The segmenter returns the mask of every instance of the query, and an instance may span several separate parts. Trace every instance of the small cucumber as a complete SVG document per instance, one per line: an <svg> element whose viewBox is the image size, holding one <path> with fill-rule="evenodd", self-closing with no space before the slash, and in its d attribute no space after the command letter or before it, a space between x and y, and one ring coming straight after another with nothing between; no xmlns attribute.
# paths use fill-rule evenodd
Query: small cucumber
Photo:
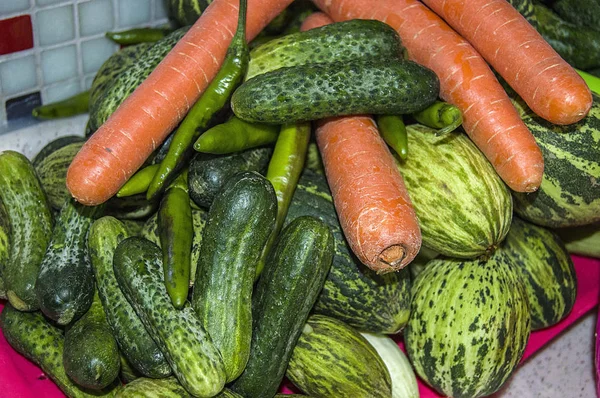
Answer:
<svg viewBox="0 0 600 398"><path fill-rule="evenodd" d="M237 378L243 371L249 358L252 329L252 316L251 301L255 271L264 246L274 227L277 210L277 200L275 192L270 182L256 172L241 172L232 177L217 195L209 211L206 225L203 234L204 243L201 247L192 301L192 305L203 325L212 338L224 361L228 382Z"/></svg>
<svg viewBox="0 0 600 398"><path fill-rule="evenodd" d="M31 162L23 155L14 151L5 151L0 154L0 200L4 205L10 223L11 237L10 257L2 273L8 298L12 305L18 310L27 311L39 308L34 288L43 257L52 235L52 214L45 194Z"/></svg>
<svg viewBox="0 0 600 398"><path fill-rule="evenodd" d="M10 221L7 214L3 204L0 199L0 299L6 299L6 293L4 281L3 274L4 269L8 263L10 254Z"/></svg>
<svg viewBox="0 0 600 398"><path fill-rule="evenodd" d="M181 311L174 308L167 293L162 276L161 251L155 244L143 238L131 237L122 241L115 250L113 267L119 286L154 339L165 356L178 380L191 395L200 396L213 396L223 389L226 377L223 362L219 353L191 307L186 305Z"/></svg>
<svg viewBox="0 0 600 398"><path fill-rule="evenodd" d="M156 379L141 377L129 383L117 394L116 398L192 398L189 394L177 380L175 377L171 377L160 379Z"/></svg>
<svg viewBox="0 0 600 398"><path fill-rule="evenodd" d="M309 313L315 302L331 266L334 252L334 243L333 236L328 226L315 218L306 216L294 219L282 232L278 241L271 252L258 282L252 301L253 326L249 360L242 375L234 381L231 387L234 391L247 398L274 396L284 376L293 349L301 333Z"/></svg>
<svg viewBox="0 0 600 398"><path fill-rule="evenodd" d="M67 375L80 386L95 390L100 390L110 385L118 376L120 368L120 357L117 343L110 330L99 296L96 292L90 309L66 331L64 345L63 362Z"/></svg>
<svg viewBox="0 0 600 398"><path fill-rule="evenodd" d="M147 377L158 378L168 376L171 370L164 356L151 336L145 328L135 311L120 289L113 270L113 258L115 249L121 241L130 236L126 230L122 222L110 216L105 216L95 221L90 228L88 236L88 245L91 262L94 270L99 295L105 311L108 323L115 337L124 356L135 369Z"/></svg>
<svg viewBox="0 0 600 398"><path fill-rule="evenodd" d="M357 19L332 24L302 32L293 33L267 42L253 49L250 54L250 59L246 79L250 79L261 74L285 67L296 66L311 63L336 62L346 62L358 59L402 58L402 45L397 32L387 24L376 20Z"/></svg>
<svg viewBox="0 0 600 398"><path fill-rule="evenodd" d="M51 239L41 264L35 287L36 296L42 312L60 325L66 325L82 316L91 306L94 294L94 276L87 250L87 234L96 214L102 211L102 206L89 207L81 205L72 198L63 205L51 234Z"/></svg>
<svg viewBox="0 0 600 398"><path fill-rule="evenodd" d="M15 350L29 359L39 366L46 375L68 396L72 398L113 397L117 389L113 386L101 392L97 391L86 391L75 383L66 375L63 363L64 338L61 330L53 326L38 312L22 312L15 309L10 304L6 304L0 317L0 326L7 341Z"/></svg>
<svg viewBox="0 0 600 398"><path fill-rule="evenodd" d="M376 61L370 60L359 60L346 62L318 63L283 68L257 76L243 83L234 93L231 100L231 107L236 116L246 121L279 124L307 121L333 116L356 114L402 114L418 112L431 104L439 97L439 80L434 72L412 61L389 59Z"/></svg>

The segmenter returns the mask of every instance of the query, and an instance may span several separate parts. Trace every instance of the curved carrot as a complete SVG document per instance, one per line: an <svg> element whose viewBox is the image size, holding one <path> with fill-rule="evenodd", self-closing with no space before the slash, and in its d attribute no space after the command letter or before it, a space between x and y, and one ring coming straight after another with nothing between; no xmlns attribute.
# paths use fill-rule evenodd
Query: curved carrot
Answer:
<svg viewBox="0 0 600 398"><path fill-rule="evenodd" d="M121 105L84 145L68 169L66 184L71 194L80 202L87 205L96 205L104 202L114 195L182 119L218 72L236 28L238 17L238 0L214 0L186 34L148 77ZM278 14L293 0L250 0L248 5L247 26L247 39L251 40Z"/></svg>
<svg viewBox="0 0 600 398"><path fill-rule="evenodd" d="M317 143L322 157L326 175L343 232L353 252L365 265L379 273L386 273L401 269L413 260L420 248L422 239L418 221L402 177L395 164L394 159L383 140L373 119L367 116L354 116L328 119L319 122L316 132Z"/></svg>
<svg viewBox="0 0 600 398"><path fill-rule="evenodd" d="M328 25L334 22L328 15L322 12L315 12L307 16L301 24L300 29L302 31L304 31Z"/></svg>
<svg viewBox="0 0 600 398"><path fill-rule="evenodd" d="M577 122L587 115L592 105L592 95L582 78L576 72L544 39L530 23L514 8L505 0L423 0L426 5L443 18L479 52L521 97L536 114L554 124L569 124Z"/></svg>
<svg viewBox="0 0 600 398"><path fill-rule="evenodd" d="M506 93L487 64L472 46L418 0L379 0L375 2L364 0L312 0L317 6L337 21L359 18L377 19L385 22L397 30L408 52L409 58L433 70L440 77L441 98L458 107L463 115L463 127L469 136L484 154L510 188L519 192L533 192L539 187L543 174L543 156L534 138L521 119Z"/></svg>

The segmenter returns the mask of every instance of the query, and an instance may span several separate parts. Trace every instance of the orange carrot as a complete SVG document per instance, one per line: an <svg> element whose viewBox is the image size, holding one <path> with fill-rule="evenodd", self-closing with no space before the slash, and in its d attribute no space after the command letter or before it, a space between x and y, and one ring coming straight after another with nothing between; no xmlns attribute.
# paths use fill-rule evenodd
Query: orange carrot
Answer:
<svg viewBox="0 0 600 398"><path fill-rule="evenodd" d="M511 189L520 192L533 192L541 185L544 164L541 151L502 87L485 61L469 43L459 35L434 13L417 0L379 0L375 2L366 0L312 0L316 5L336 21L340 21L358 18L382 20L397 30L411 59L433 70L440 79L440 95L446 101L458 107L463 115L463 127L472 140L484 154L501 177Z"/></svg>
<svg viewBox="0 0 600 398"><path fill-rule="evenodd" d="M384 273L399 270L412 261L420 249L422 239L418 221L402 177L391 154L381 136L373 119L367 116L351 116L320 120L316 132L317 142L341 227L352 250L359 260L378 273Z"/></svg>
<svg viewBox="0 0 600 398"><path fill-rule="evenodd" d="M328 25L334 22L328 15L322 12L315 12L306 17L302 23L300 29L302 31L304 31Z"/></svg>
<svg viewBox="0 0 600 398"><path fill-rule="evenodd" d="M555 124L569 124L577 122L586 116L592 105L592 95L584 81L576 72L544 39L530 23L506 0L423 0L427 5L472 44L476 49L522 98L537 115Z"/></svg>
<svg viewBox="0 0 600 398"><path fill-rule="evenodd" d="M214 0L185 35L149 76L121 105L84 145L71 164L67 173L67 187L76 200L87 205L96 205L104 202L114 195L182 119L200 96L217 73L225 57L227 49L236 29L238 14L238 0ZM293 0L250 0L248 6L246 33L250 41L277 15L290 4Z"/></svg>

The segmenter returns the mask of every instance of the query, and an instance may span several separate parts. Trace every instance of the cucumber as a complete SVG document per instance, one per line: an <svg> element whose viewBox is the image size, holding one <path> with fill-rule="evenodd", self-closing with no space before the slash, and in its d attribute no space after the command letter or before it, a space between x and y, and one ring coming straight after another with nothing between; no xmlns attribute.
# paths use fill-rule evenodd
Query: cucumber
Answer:
<svg viewBox="0 0 600 398"><path fill-rule="evenodd" d="M105 388L117 379L120 368L120 357L117 343L110 330L99 296L96 292L90 309L67 330L65 334L63 357L63 362L67 375L79 385L89 389L98 390Z"/></svg>
<svg viewBox="0 0 600 398"><path fill-rule="evenodd" d="M49 377L67 396L74 398L105 397L113 397L118 389L113 386L101 392L97 391L87 391L70 380L66 373L63 364L64 337L61 330L53 326L38 312L22 312L15 309L10 304L6 304L0 316L0 326L7 341L17 352L29 359L42 369L45 375Z"/></svg>
<svg viewBox="0 0 600 398"><path fill-rule="evenodd" d="M66 186L66 177L68 168L75 156L83 146L84 142L80 141L65 145L55 150L51 153L47 155L37 163L35 169L44 190L47 196L50 206L55 210L61 209L64 204L71 196Z"/></svg>
<svg viewBox="0 0 600 398"><path fill-rule="evenodd" d="M538 25L534 9L534 5L532 0L508 0L509 3L529 22L533 27L537 29Z"/></svg>
<svg viewBox="0 0 600 398"><path fill-rule="evenodd" d="M420 223L423 245L443 255L459 258L470 258L489 256L504 238L508 232L512 218L513 210L510 192L486 158L465 134L448 134L441 139L435 135L435 130L418 124L407 126L411 156L404 162L397 161L397 165L402 175Z"/></svg>
<svg viewBox="0 0 600 398"><path fill-rule="evenodd" d="M277 210L277 200L275 192L270 182L256 172L243 172L235 175L228 181L217 195L209 211L203 234L204 243L201 247L192 300L192 305L204 327L211 337L222 357L229 382L235 379L242 373L249 357L252 332L252 316L251 301L255 271L264 246L274 227Z"/></svg>
<svg viewBox="0 0 600 398"><path fill-rule="evenodd" d="M376 20L363 20L346 21L332 24L302 32L293 33L274 39L254 48L250 54L250 60L246 76L247 80L261 74L285 67L296 66L311 63L336 62L345 62L360 59L368 59L401 58L403 49L397 32L387 24Z"/></svg>
<svg viewBox="0 0 600 398"><path fill-rule="evenodd" d="M55 139L51 141L42 148L35 156L32 160L32 164L36 169L40 162L44 161L47 156L53 153L57 150L67 145L74 143L86 141L83 136L73 135L68 136L63 136Z"/></svg>
<svg viewBox="0 0 600 398"><path fill-rule="evenodd" d="M313 397L330 397L334 396L364 398L375 398L392 397L392 388L390 375L383 361L371 344L357 331L341 321L321 315L312 315L307 321L294 349L285 375L303 391Z"/></svg>
<svg viewBox="0 0 600 398"><path fill-rule="evenodd" d="M121 381L125 384L129 383L143 376L135 369L133 367L123 355L122 352L120 356L121 367L119 376Z"/></svg>
<svg viewBox="0 0 600 398"><path fill-rule="evenodd" d="M188 181L190 198L199 206L208 209L212 203L215 196L226 182L229 179L238 172L247 171L256 171L262 174L266 171L272 151L271 146L251 149L241 152L225 155L216 155L199 153L194 156L190 163L189 168Z"/></svg>
<svg viewBox="0 0 600 398"><path fill-rule="evenodd" d="M118 244L124 239L130 236L122 222L110 216L105 216L95 221L90 228L88 236L88 248L100 298L102 302L109 326L120 347L121 351L133 368L145 376L155 378L166 377L172 372L166 359L149 333L145 328L135 311L120 289L113 270L113 255Z"/></svg>
<svg viewBox="0 0 600 398"><path fill-rule="evenodd" d="M155 244L143 238L137 237L130 237L118 244L114 254L114 270L119 286L166 358L178 380L192 396L213 396L223 389L226 377L223 362L219 353L190 306L186 306L181 310L176 310L172 305L162 279L161 251Z"/></svg>
<svg viewBox="0 0 600 398"><path fill-rule="evenodd" d="M197 209L192 207L192 215L193 233L191 259L190 278L190 286L193 286L195 279L196 272L202 241L203 231L206 223L207 215L207 211L202 209ZM160 247L160 240L158 234L158 230L157 213L146 220L142 229L141 236L156 244L156 245Z"/></svg>
<svg viewBox="0 0 600 398"><path fill-rule="evenodd" d="M569 253L591 257L600 258L600 223L596 223L579 227L557 229L553 231L557 233L564 243Z"/></svg>
<svg viewBox="0 0 600 398"><path fill-rule="evenodd" d="M4 269L8 263L10 254L10 221L7 214L3 204L0 199L0 299L7 299L3 275Z"/></svg>
<svg viewBox="0 0 600 398"><path fill-rule="evenodd" d="M410 292L411 286L410 273L407 268L397 272L379 275L362 264L351 251L343 235L325 176L306 169L301 176L291 202L285 222L286 225L300 216L312 216L326 223L333 233L335 252L330 272L314 307L315 312L339 319L362 331L393 334L401 331L409 318L411 297Z"/></svg>
<svg viewBox="0 0 600 398"><path fill-rule="evenodd" d="M252 336L249 359L243 374L231 384L232 390L247 398L274 396L283 378L293 349L301 333L306 320L329 271L333 256L333 237L328 226L315 218L306 216L296 218L284 228L276 244L267 259L265 267L259 279L252 300Z"/></svg>
<svg viewBox="0 0 600 398"><path fill-rule="evenodd" d="M87 235L89 228L97 214L102 211L102 206L87 207L80 204L71 198L63 205L51 234L51 239L41 264L35 287L35 292L40 308L44 314L61 325L66 325L82 316L91 306L94 294L94 276L87 250Z"/></svg>
<svg viewBox="0 0 600 398"><path fill-rule="evenodd" d="M530 315L525 288L520 280L521 276L514 267L514 261L501 250L496 250L487 261L455 259L440 257L432 260L414 281L411 317L404 331L404 342L409 357L417 374L442 396L463 397L480 397L489 395L501 388L519 364L530 334Z"/></svg>
<svg viewBox="0 0 600 398"><path fill-rule="evenodd" d="M52 214L45 194L31 162L23 155L14 151L5 151L0 154L0 200L3 204L10 224L11 242L9 259L2 272L7 296L11 304L18 310L29 311L39 308L34 288L44 254L52 234Z"/></svg>
<svg viewBox="0 0 600 398"><path fill-rule="evenodd" d="M565 246L558 236L551 231L515 217L505 241L500 250L504 250L511 259L527 291L532 330L537 330L555 325L567 316L572 310L577 294L577 280L573 263Z"/></svg>
<svg viewBox="0 0 600 398"><path fill-rule="evenodd" d="M552 9L564 20L580 26L584 26L589 28L598 30L600 23L600 3L596 0L556 0L551 3Z"/></svg>
<svg viewBox="0 0 600 398"><path fill-rule="evenodd" d="M278 69L255 77L241 84L231 97L231 108L237 117L246 121L279 124L307 121L332 116L356 114L399 114L414 113L427 107L437 99L439 94L439 79L434 72L412 61L387 59L378 61L355 60L346 62L316 63Z"/></svg>
<svg viewBox="0 0 600 398"><path fill-rule="evenodd" d="M128 384L118 393L117 398L193 398L180 384L175 377L161 379L140 378ZM219 398L244 398L230 390L225 388L214 397Z"/></svg>
<svg viewBox="0 0 600 398"><path fill-rule="evenodd" d="M194 23L198 19L201 14L212 1L213 0L168 0L167 4L170 16L181 26L190 25Z"/></svg>

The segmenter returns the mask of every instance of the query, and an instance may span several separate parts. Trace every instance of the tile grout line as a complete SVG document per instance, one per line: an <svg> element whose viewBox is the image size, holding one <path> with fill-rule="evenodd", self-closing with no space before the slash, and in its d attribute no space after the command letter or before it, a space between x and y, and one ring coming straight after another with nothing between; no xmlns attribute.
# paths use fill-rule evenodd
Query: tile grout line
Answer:
<svg viewBox="0 0 600 398"><path fill-rule="evenodd" d="M83 76L83 56L82 51L80 29L79 8L80 4L84 4L81 2L74 2L73 7L75 35L76 55L77 68L79 84L79 91L82 91L85 87L85 82Z"/></svg>

